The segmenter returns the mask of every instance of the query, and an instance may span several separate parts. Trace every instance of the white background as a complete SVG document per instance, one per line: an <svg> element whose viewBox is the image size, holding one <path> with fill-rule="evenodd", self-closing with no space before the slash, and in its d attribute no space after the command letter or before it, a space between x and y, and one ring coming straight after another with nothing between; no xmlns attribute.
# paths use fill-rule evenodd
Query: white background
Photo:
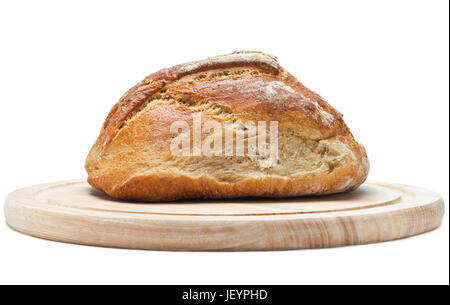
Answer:
<svg viewBox="0 0 450 305"><path fill-rule="evenodd" d="M221 1L50 1L0 1L0 102L1 108L0 197L5 198L10 191L33 184L75 178L85 178L84 160L99 131L107 112L124 92L145 76L159 69L180 63L239 50L260 50L276 55L280 63L306 85L320 94L332 105L343 113L356 138L366 146L372 165L369 179L417 185L440 192L448 206L449 198L449 28L448 1L231 1ZM449 283L449 232L447 211L442 228L427 234L396 242L333 249L275 252L199 253L122 250L73 245L47 241L22 235L8 228L1 212L0 235L0 283L60 283L251 284L382 283L388 284Z"/></svg>

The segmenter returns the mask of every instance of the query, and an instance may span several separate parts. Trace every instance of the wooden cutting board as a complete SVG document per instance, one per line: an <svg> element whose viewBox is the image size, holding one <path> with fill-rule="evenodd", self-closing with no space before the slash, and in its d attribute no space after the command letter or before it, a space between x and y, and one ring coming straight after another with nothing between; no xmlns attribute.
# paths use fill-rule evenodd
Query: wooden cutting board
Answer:
<svg viewBox="0 0 450 305"><path fill-rule="evenodd" d="M114 200L95 190L83 181L66 181L28 187L11 193L6 200L5 208L6 222L15 230L34 236L57 241L100 246L127 248L169 250L275 250L331 247L387 241L412 236L432 230L440 225L444 212L444 204L439 194L416 187L383 183L368 183L351 193L319 197L280 199L251 199L186 201L166 203L139 203Z"/></svg>

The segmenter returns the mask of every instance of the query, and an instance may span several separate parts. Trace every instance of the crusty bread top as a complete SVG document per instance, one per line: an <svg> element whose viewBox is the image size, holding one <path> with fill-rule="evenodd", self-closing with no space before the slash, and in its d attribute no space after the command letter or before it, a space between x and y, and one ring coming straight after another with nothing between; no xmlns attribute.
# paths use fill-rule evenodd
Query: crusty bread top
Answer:
<svg viewBox="0 0 450 305"><path fill-rule="evenodd" d="M145 103L167 86L175 82L175 90L179 96L199 93L209 99L218 99L222 98L221 103L226 102L226 95L232 104L234 113L247 109L253 108L253 119L267 119L269 114L271 120L279 120L281 124L299 124L305 137L317 140L333 137L339 135L348 135L350 132L342 119L342 115L322 99L319 95L305 87L278 64L276 57L262 52L244 51L238 51L230 54L208 58L203 60L185 63L161 70L148 76L142 81L127 91L109 113L93 149L99 157L120 129ZM216 86L210 91L207 84L203 87L199 82L194 90L189 91L193 82L197 81L202 72L211 71L221 71L241 67L253 68L261 73L257 75L245 75L245 80L239 88L239 94L232 96L228 90L225 95L226 85L226 79L223 88ZM265 90L265 101L243 98L241 96L261 96L261 90ZM185 82L177 82L185 79L189 79ZM197 75L195 79L188 76Z"/></svg>

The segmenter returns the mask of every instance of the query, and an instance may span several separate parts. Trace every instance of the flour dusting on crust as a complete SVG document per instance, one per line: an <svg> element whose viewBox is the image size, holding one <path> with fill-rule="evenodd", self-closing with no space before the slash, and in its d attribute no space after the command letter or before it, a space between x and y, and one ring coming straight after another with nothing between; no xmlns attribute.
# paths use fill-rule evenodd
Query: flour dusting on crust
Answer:
<svg viewBox="0 0 450 305"><path fill-rule="evenodd" d="M314 101L309 98L306 97L302 94L299 95L306 101L314 105L317 110L320 113L319 118L322 122L323 123L328 126L332 124L335 120L332 114L329 113L324 110L318 103L319 102Z"/></svg>
<svg viewBox="0 0 450 305"><path fill-rule="evenodd" d="M250 97L255 97L258 95L262 95L268 100L278 99L282 99L286 98L295 94L295 91L289 86L280 81L273 81L269 82L260 80L252 83L237 86L237 90L241 93ZM226 90L233 91L235 88L231 87Z"/></svg>
<svg viewBox="0 0 450 305"><path fill-rule="evenodd" d="M188 72L193 71L203 66L208 66L214 64L230 64L235 62L239 62L258 63L271 67L273 69L279 69L279 66L276 57L262 52L244 51L241 51L219 56L207 58L203 60L185 63L180 68L180 72Z"/></svg>

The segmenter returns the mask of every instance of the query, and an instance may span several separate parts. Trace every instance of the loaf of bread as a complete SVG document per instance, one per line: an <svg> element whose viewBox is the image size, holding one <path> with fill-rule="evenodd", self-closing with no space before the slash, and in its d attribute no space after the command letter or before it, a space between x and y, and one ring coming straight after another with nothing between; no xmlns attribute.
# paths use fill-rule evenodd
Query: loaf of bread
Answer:
<svg viewBox="0 0 450 305"><path fill-rule="evenodd" d="M368 174L369 164L364 147L355 141L341 114L315 93L307 88L278 64L275 57L264 53L243 51L179 65L151 74L124 94L108 115L99 136L87 157L86 166L88 181L92 186L116 198L144 201L166 201L182 199L253 197L282 197L329 194L354 190L364 182Z"/></svg>

